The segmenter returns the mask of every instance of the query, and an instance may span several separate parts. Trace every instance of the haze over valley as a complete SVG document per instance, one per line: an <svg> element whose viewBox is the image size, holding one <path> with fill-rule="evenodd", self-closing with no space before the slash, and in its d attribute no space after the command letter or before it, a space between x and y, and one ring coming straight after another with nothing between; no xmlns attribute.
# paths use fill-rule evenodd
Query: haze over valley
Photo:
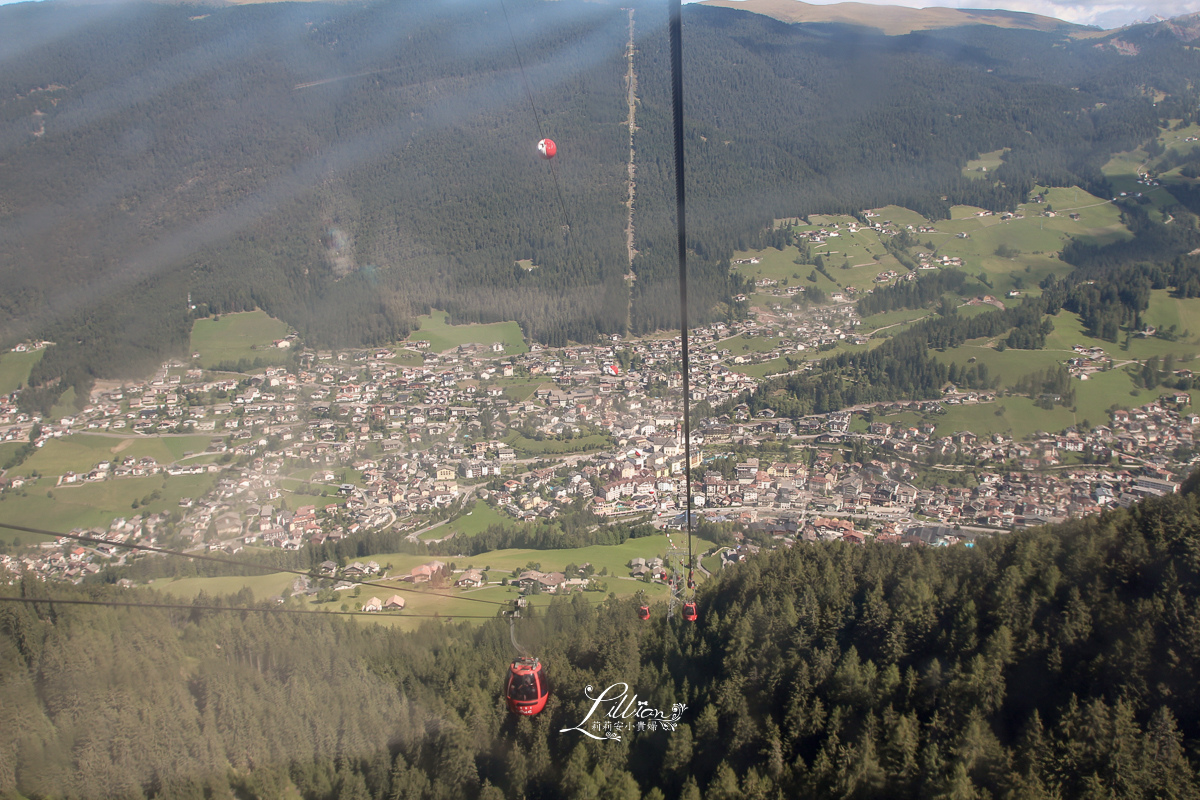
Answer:
<svg viewBox="0 0 1200 800"><path fill-rule="evenodd" d="M1016 12L887 9L715 0L683 7L689 370L682 361L666 8L507 0L502 4L305 3L228 5L0 5L0 798L645 798L1198 796L1200 579L1197 574L1200 308L1200 16L1102 30ZM537 662L536 710L513 689ZM596 692L626 688L610 712Z"/></svg>

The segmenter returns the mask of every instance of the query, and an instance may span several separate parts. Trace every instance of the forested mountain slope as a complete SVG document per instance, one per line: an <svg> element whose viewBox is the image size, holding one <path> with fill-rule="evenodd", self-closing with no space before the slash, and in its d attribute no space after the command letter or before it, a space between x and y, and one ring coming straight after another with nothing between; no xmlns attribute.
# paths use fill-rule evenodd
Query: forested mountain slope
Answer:
<svg viewBox="0 0 1200 800"><path fill-rule="evenodd" d="M8 342L33 333L57 341L33 380L83 385L94 376L141 370L169 352L183 352L192 315L260 307L284 319L319 346L389 341L404 334L429 307L447 308L455 321L516 319L533 339L554 343L673 325L674 233L665 9L633 3L639 106L636 131L635 280L629 289L624 230L628 145L624 76L629 14L613 4L514 0L507 6L517 46L514 53L499 4L315 3L216 8L143 4L0 7L0 328ZM792 25L738 10L688 6L684 15L692 277L698 316L720 315L732 289L725 263L733 247L751 242L774 216L855 210L895 202L937 217L955 202L1008 207L1037 180L1100 186L1103 159L1152 135L1160 118L1192 117L1196 55L1176 37L1123 32L1139 55L1054 33L977 25L891 38L844 26ZM994 183L964 179L960 167L973 155L1010 147ZM559 141L560 208L548 168L534 154L540 130Z"/></svg>
<svg viewBox="0 0 1200 800"><path fill-rule="evenodd" d="M532 719L509 716L499 695L511 648L501 620L475 628L434 623L411 635L332 618L0 604L0 790L32 797L275 797L293 785L303 798L495 798L1056 797L1197 797L1196 747L1200 742L1200 508L1193 480L1184 493L1059 527L981 539L974 548L905 549L889 545L805 544L753 558L702 587L698 624L666 621L661 607L643 624L626 601L589 606L581 594L521 623L521 638L543 658L555 687L546 711ZM583 687L600 688L624 681L654 708L687 704L679 730L624 733L620 741L593 741L572 730L588 713ZM19 591L44 594L51 588L31 583Z"/></svg>

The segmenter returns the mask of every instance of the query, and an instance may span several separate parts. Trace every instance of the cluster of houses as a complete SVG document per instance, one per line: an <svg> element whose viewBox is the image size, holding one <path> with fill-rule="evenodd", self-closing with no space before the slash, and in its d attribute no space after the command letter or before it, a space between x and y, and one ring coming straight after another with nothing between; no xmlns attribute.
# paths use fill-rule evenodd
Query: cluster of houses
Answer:
<svg viewBox="0 0 1200 800"><path fill-rule="evenodd" d="M944 405L992 402L995 395L948 387L940 401L899 402L790 420L740 404L727 416L693 420L692 463L685 465L679 405L678 337L627 339L615 334L600 343L503 355L492 346L468 344L439 354L417 341L406 352L388 348L336 353L298 351L300 364L232 378L171 361L150 379L96 392L80 414L50 423L20 412L11 398L0 398L0 439L44 445L52 439L89 431L206 434L207 446L170 463L117 455L83 470L39 479L71 492L76 484L162 475L212 474L212 489L200 497L182 499L172 513L142 514L90 532L111 542L161 541L165 531L190 546L236 552L248 546L294 550L385 527L416 531L436 516L478 498L516 521L548 520L582 507L603 518L677 512L689 468L697 506L746 524L783 525L779 537L799 540L910 535L906 530L861 532L842 520L873 513L916 527L963 525L1001 529L1075 516L1174 490L1182 452L1191 452L1200 417L1188 411L1189 395L1180 393L1132 411L1116 410L1105 424L1033 436L1024 441L963 431L941 436L932 422L898 423L886 417L903 412L936 412ZM852 303L841 302L800 313L776 308L750 320L712 323L691 332L691 400L719 407L760 383L741 366L862 340ZM37 552L2 558L6 570L78 581L115 553L58 543ZM928 460L990 466L974 487L928 484L913 468ZM753 446L768 441L793 443L793 460L741 459L731 471L714 462L734 445ZM1066 366L1081 379L1109 364L1103 349L1078 346ZM531 571L518 582L548 593L574 587L578 577ZM878 461L855 463L843 458L844 445L857 441L878 447ZM430 573L408 575L411 581L481 582L483 574L454 577L429 564ZM759 337L776 342L767 352L748 352L730 340ZM32 479L10 474L0 479L0 491L24 488ZM562 455L541 455L530 439L562 443ZM812 240L840 235L843 229L834 224L813 232ZM867 425L852 426L854 414L871 415ZM927 257L939 266L954 265L956 259ZM975 302L1003 304L989 295Z"/></svg>
<svg viewBox="0 0 1200 800"><path fill-rule="evenodd" d="M1114 360L1101 348L1076 344L1073 348L1075 355L1067 359L1067 366L1072 376L1082 380L1089 380L1091 376L1097 372L1104 371L1112 368ZM1181 373L1190 371L1181 370Z"/></svg>

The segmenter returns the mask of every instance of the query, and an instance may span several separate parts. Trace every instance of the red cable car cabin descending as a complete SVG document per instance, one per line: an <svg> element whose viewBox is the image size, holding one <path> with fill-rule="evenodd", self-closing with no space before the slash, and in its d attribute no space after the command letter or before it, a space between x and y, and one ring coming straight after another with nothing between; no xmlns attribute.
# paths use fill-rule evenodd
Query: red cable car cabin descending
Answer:
<svg viewBox="0 0 1200 800"><path fill-rule="evenodd" d="M551 139L545 138L538 141L537 148L540 155L547 160L553 158L556 154L556 143Z"/></svg>
<svg viewBox="0 0 1200 800"><path fill-rule="evenodd" d="M540 663L536 657L520 657L512 663L506 688L506 695L508 706L513 713L529 716L535 715L543 710L547 702L549 694L547 682Z"/></svg>

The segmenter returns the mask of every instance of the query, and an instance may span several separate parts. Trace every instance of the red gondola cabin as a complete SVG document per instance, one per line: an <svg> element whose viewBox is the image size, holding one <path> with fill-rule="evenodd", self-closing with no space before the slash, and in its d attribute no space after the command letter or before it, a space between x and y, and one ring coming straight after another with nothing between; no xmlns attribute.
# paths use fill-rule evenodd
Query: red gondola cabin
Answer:
<svg viewBox="0 0 1200 800"><path fill-rule="evenodd" d="M695 602L688 602L683 605L683 619L690 622L695 622L698 616Z"/></svg>
<svg viewBox="0 0 1200 800"><path fill-rule="evenodd" d="M650 617L650 608L646 605L641 605L638 610L638 616L640 620L648 620Z"/></svg>
<svg viewBox="0 0 1200 800"><path fill-rule="evenodd" d="M539 154L546 160L553 158L556 154L557 149L554 141L548 138L539 141L537 147Z"/></svg>
<svg viewBox="0 0 1200 800"><path fill-rule="evenodd" d="M540 662L535 658L520 658L512 663L506 688L506 697L509 708L514 713L529 716L535 715L543 710L547 702L549 694L547 682Z"/></svg>

